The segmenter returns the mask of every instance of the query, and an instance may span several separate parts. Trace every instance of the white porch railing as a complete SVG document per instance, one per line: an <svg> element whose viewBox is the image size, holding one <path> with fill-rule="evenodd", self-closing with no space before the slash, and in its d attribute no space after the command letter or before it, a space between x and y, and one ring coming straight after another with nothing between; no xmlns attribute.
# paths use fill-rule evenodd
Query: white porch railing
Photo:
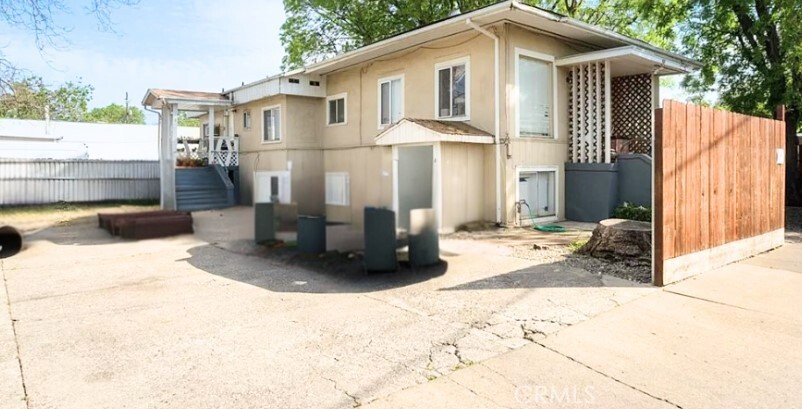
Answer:
<svg viewBox="0 0 802 409"><path fill-rule="evenodd" d="M225 167L238 166L239 137L214 137L214 147L211 152L209 160L209 164L218 164Z"/></svg>

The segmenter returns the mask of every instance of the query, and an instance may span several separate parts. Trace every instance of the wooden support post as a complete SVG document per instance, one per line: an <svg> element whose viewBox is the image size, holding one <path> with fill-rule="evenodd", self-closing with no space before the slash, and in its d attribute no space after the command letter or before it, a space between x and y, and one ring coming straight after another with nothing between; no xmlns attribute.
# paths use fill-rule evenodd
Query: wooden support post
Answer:
<svg viewBox="0 0 802 409"><path fill-rule="evenodd" d="M214 148L214 137L215 119L215 115L214 108L212 105L208 110L208 118L209 124L207 128L209 133L208 138L208 162L210 165L214 163L214 154L213 156Z"/></svg>

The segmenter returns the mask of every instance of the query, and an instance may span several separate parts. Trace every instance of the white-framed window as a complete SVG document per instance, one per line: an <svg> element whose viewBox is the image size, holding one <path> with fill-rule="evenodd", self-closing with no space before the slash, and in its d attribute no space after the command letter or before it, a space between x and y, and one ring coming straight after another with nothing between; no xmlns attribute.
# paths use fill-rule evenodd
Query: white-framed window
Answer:
<svg viewBox="0 0 802 409"><path fill-rule="evenodd" d="M378 81L378 118L379 130L399 121L403 118L404 108L403 110L404 100L404 77L402 75L393 77L383 78Z"/></svg>
<svg viewBox="0 0 802 409"><path fill-rule="evenodd" d="M256 171L254 174L254 203L291 203L291 180L289 171Z"/></svg>
<svg viewBox="0 0 802 409"><path fill-rule="evenodd" d="M326 172L325 177L325 205L331 205L348 206L350 203L350 185L349 174L346 172Z"/></svg>
<svg viewBox="0 0 802 409"><path fill-rule="evenodd" d="M515 76L517 96L516 111L516 133L518 137L529 138L554 138L554 126L556 113L554 109L556 98L556 76L553 56L523 49L516 49Z"/></svg>
<svg viewBox="0 0 802 409"><path fill-rule="evenodd" d="M243 112L243 126L246 130L251 128L251 111L247 110Z"/></svg>
<svg viewBox="0 0 802 409"><path fill-rule="evenodd" d="M465 120L469 119L470 113L470 61L469 57L435 64L435 117L439 119L454 119Z"/></svg>
<svg viewBox="0 0 802 409"><path fill-rule="evenodd" d="M557 215L558 199L558 168L554 166L533 166L531 167L519 167L517 170L518 184L517 189L517 199L521 206L521 212L520 216L522 221L534 221L551 220L556 219Z"/></svg>
<svg viewBox="0 0 802 409"><path fill-rule="evenodd" d="M270 107L262 108L262 115L263 129L262 142L264 143L277 142L281 140L281 111L280 106L274 106Z"/></svg>
<svg viewBox="0 0 802 409"><path fill-rule="evenodd" d="M327 97L327 125L339 125L347 123L347 92Z"/></svg>

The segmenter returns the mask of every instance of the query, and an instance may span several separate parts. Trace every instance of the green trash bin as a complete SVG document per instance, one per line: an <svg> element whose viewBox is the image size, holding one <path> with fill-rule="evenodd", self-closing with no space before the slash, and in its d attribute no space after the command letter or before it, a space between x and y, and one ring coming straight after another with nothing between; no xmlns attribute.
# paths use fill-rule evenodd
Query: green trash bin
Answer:
<svg viewBox="0 0 802 409"><path fill-rule="evenodd" d="M392 210L382 208L366 207L364 210L364 239L365 243L364 256L365 267L368 272L396 271L398 266L396 250L396 237L395 214Z"/></svg>
<svg viewBox="0 0 802 409"><path fill-rule="evenodd" d="M326 250L326 218L322 216L299 215L297 226L297 247L300 252L309 253L324 253Z"/></svg>
<svg viewBox="0 0 802 409"><path fill-rule="evenodd" d="M414 267L422 267L436 264L440 261L439 254L439 238L435 210L428 208L426 209L414 209L410 211L410 227L408 236L409 240L409 258L410 264Z"/></svg>
<svg viewBox="0 0 802 409"><path fill-rule="evenodd" d="M254 239L256 243L260 243L276 239L276 231L277 224L275 218L275 210L274 203L254 203Z"/></svg>

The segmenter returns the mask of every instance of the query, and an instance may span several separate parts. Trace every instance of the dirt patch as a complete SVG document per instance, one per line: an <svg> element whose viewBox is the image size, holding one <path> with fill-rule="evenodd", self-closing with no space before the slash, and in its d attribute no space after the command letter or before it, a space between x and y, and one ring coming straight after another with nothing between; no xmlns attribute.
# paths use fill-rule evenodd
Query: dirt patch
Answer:
<svg viewBox="0 0 802 409"><path fill-rule="evenodd" d="M158 205L150 201L132 201L126 202L82 203L72 203L62 202L53 204L5 207L0 207L0 225L12 225L25 235L53 226L68 226L79 221L84 218L95 215L100 212L108 213L141 211L158 209Z"/></svg>

